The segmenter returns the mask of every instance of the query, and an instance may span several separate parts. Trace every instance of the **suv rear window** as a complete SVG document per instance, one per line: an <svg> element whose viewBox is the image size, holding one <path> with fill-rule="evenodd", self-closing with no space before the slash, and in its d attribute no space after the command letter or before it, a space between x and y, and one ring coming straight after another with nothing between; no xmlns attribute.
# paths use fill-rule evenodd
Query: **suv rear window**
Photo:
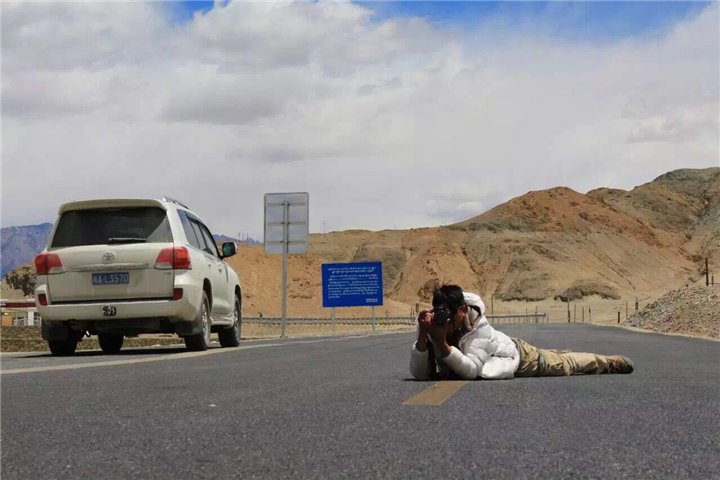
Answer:
<svg viewBox="0 0 720 480"><path fill-rule="evenodd" d="M130 207L128 208L114 208L82 210L66 212L60 218L52 243L52 247L67 247L93 245L135 243L169 243L174 242L165 210L155 207Z"/></svg>

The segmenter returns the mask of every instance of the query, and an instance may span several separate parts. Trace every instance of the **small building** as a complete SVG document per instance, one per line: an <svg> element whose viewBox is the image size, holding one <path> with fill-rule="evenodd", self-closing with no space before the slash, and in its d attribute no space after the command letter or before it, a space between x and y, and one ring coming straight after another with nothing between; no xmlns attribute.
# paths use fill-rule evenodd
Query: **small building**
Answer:
<svg viewBox="0 0 720 480"><path fill-rule="evenodd" d="M14 299L4 300L0 300L0 310L2 313L2 326L39 326L42 318L37 314L37 310L34 299Z"/></svg>

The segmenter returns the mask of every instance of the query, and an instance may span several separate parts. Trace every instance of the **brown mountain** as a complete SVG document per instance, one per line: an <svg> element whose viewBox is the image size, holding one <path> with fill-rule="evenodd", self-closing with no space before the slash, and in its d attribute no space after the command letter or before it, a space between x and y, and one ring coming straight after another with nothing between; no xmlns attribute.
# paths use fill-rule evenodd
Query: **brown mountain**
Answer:
<svg viewBox="0 0 720 480"><path fill-rule="evenodd" d="M662 293L698 279L704 269L705 255L720 272L720 167L700 170L689 169L673 171L630 191L602 188L583 194L564 187L527 193L478 216L456 224L442 227L372 232L357 230L312 235L309 254L290 256L288 270L288 311L291 316L329 315L322 307L321 263L383 261L385 302L377 314L407 314L414 302L428 302L435 286L445 282L458 283L467 289L508 302L551 302L555 299L579 299L585 297L616 299L640 295L657 299ZM245 315L277 316L280 312L281 256L263 255L262 246L247 246L239 244L238 255L228 260L242 278ZM368 315L368 309L343 309L342 316Z"/></svg>
<svg viewBox="0 0 720 480"><path fill-rule="evenodd" d="M402 314L418 301L428 302L434 287L444 282L453 282L478 292L486 298L493 294L500 300L534 302L568 298L572 300L595 295L597 299L617 299L637 296L656 297L669 290L697 280L704 269L705 255L720 269L720 167L701 170L680 170L671 172L630 191L599 189L584 195L564 187L531 192L499 206L477 217L446 227L376 232L355 230L312 236L310 254L291 256L289 263L289 308L297 315L322 314L320 265L326 262L383 261L386 310ZM249 312L262 311L267 315L279 314L281 257L263 255L260 247L240 249L238 256L230 260L242 278L246 294L245 306Z"/></svg>

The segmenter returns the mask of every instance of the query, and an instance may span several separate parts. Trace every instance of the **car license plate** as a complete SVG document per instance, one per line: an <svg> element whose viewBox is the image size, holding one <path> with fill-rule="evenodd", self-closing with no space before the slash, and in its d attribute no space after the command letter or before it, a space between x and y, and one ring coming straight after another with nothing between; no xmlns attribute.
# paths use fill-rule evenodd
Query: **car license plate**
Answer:
<svg viewBox="0 0 720 480"><path fill-rule="evenodd" d="M96 273L92 274L92 281L93 285L112 285L129 284L129 273L125 272L119 272L117 273Z"/></svg>

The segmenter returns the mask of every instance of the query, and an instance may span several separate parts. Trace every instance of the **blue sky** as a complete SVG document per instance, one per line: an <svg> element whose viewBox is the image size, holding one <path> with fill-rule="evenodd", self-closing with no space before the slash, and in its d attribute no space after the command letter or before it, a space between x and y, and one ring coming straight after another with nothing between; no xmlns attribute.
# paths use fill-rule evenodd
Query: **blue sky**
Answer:
<svg viewBox="0 0 720 480"><path fill-rule="evenodd" d="M662 36L678 21L698 14L708 6L710 2L677 2L673 1L653 2L505 2L477 1L413 1L393 2L371 1L357 3L376 12L374 19L379 22L391 18L423 17L441 28L459 28L473 31L482 23L496 21L509 30L522 27L526 34L528 28L556 38L582 42L607 42L639 37L653 37ZM213 1L188 1L168 3L174 23L181 24L191 20L194 12L213 9Z"/></svg>

